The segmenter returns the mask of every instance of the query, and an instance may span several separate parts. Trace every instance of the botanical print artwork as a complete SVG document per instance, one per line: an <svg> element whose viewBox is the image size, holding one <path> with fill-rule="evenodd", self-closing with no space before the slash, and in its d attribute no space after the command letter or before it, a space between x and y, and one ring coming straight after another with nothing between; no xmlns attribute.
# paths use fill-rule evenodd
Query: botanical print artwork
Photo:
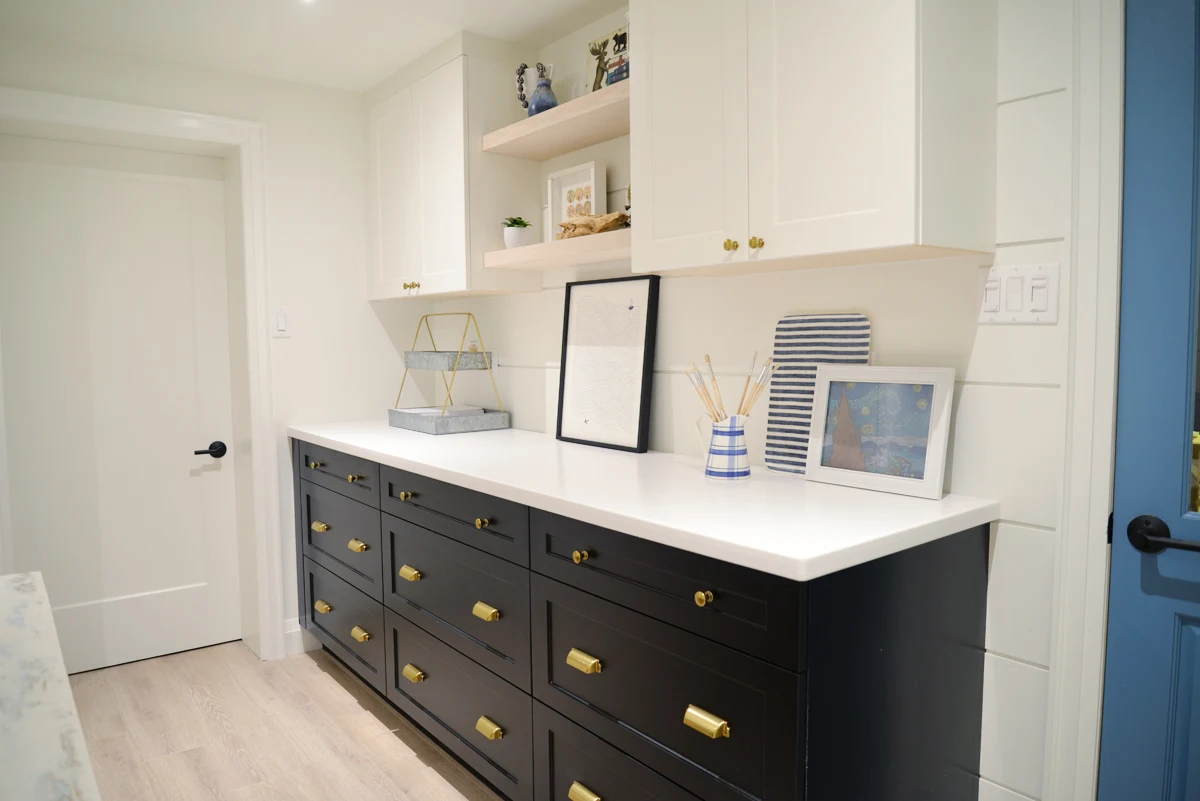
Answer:
<svg viewBox="0 0 1200 801"><path fill-rule="evenodd" d="M592 214L592 196L593 190L590 182L562 188L563 200L564 218L568 219L578 216Z"/></svg>
<svg viewBox="0 0 1200 801"><path fill-rule="evenodd" d="M831 381L830 386L821 460L823 466L920 480L924 478L931 423L933 384L910 384Z"/></svg>
<svg viewBox="0 0 1200 801"><path fill-rule="evenodd" d="M617 282L575 287L572 292L567 338L565 386L561 435L593 442L628 445L636 442L638 432L646 333L648 282Z"/></svg>

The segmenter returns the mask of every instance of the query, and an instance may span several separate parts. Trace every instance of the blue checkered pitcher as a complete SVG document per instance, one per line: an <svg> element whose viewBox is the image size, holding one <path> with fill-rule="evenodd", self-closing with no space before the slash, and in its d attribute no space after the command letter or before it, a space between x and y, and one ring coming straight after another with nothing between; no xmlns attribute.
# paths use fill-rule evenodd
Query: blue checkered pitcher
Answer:
<svg viewBox="0 0 1200 801"><path fill-rule="evenodd" d="M745 423L749 417L742 415L734 415L721 422L713 423L705 470L705 474L708 478L716 480L738 480L750 478L750 467L745 432Z"/></svg>

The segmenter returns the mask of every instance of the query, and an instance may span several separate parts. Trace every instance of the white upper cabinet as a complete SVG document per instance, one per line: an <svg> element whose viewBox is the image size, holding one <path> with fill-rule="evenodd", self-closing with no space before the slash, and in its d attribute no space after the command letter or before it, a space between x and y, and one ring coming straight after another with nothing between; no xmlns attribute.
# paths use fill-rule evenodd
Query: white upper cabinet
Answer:
<svg viewBox="0 0 1200 801"><path fill-rule="evenodd" d="M503 248L501 220L510 214L533 217L538 208L537 181L530 179L518 159L483 153L479 147L484 128L521 111L511 93L511 72L503 63L462 53L413 80L371 110L369 128L371 201L370 206L371 262L369 270L369 299L377 300L471 292L518 291L541 288L539 274L483 272L483 252Z"/></svg>
<svg viewBox="0 0 1200 801"><path fill-rule="evenodd" d="M726 241L746 240L747 181L746 176L747 128L747 5L746 0L644 0L631 4L630 19L638 53L631 81L631 168L634 209L633 244L634 263L644 271L668 270L733 260L738 252L723 249Z"/></svg>
<svg viewBox="0 0 1200 801"><path fill-rule="evenodd" d="M415 294L405 284L420 283L419 291L429 294L467 289L467 228L465 174L465 116L463 94L465 57L460 57L416 81L373 110L370 131L376 193L374 208L378 256L371 274L370 298L383 299Z"/></svg>
<svg viewBox="0 0 1200 801"><path fill-rule="evenodd" d="M637 199L632 264L639 273L701 266L730 271L914 260L993 250L995 221L996 0L744 0L706 3L703 11L683 0L631 0L631 22L651 62L633 77L632 181ZM693 53L719 53L700 74L687 60Z"/></svg>

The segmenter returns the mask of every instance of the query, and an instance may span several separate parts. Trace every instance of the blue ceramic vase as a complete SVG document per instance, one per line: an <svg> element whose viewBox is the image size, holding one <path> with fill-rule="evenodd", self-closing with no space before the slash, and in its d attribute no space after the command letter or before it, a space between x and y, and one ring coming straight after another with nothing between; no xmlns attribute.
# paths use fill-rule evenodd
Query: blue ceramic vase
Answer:
<svg viewBox="0 0 1200 801"><path fill-rule="evenodd" d="M551 86L551 78L539 78L536 87L531 96L528 108L528 115L532 116L555 107L559 104Z"/></svg>

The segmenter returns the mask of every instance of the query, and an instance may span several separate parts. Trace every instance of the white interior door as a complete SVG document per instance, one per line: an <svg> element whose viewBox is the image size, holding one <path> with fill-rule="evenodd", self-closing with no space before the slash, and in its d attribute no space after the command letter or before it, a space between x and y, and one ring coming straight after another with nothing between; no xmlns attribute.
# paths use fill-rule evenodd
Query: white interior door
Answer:
<svg viewBox="0 0 1200 801"><path fill-rule="evenodd" d="M215 440L232 442L232 424L222 169L221 160L0 136L0 409L10 505L6 519L15 570L44 572L68 669L76 672L241 638L232 452L221 460L192 454Z"/></svg>

